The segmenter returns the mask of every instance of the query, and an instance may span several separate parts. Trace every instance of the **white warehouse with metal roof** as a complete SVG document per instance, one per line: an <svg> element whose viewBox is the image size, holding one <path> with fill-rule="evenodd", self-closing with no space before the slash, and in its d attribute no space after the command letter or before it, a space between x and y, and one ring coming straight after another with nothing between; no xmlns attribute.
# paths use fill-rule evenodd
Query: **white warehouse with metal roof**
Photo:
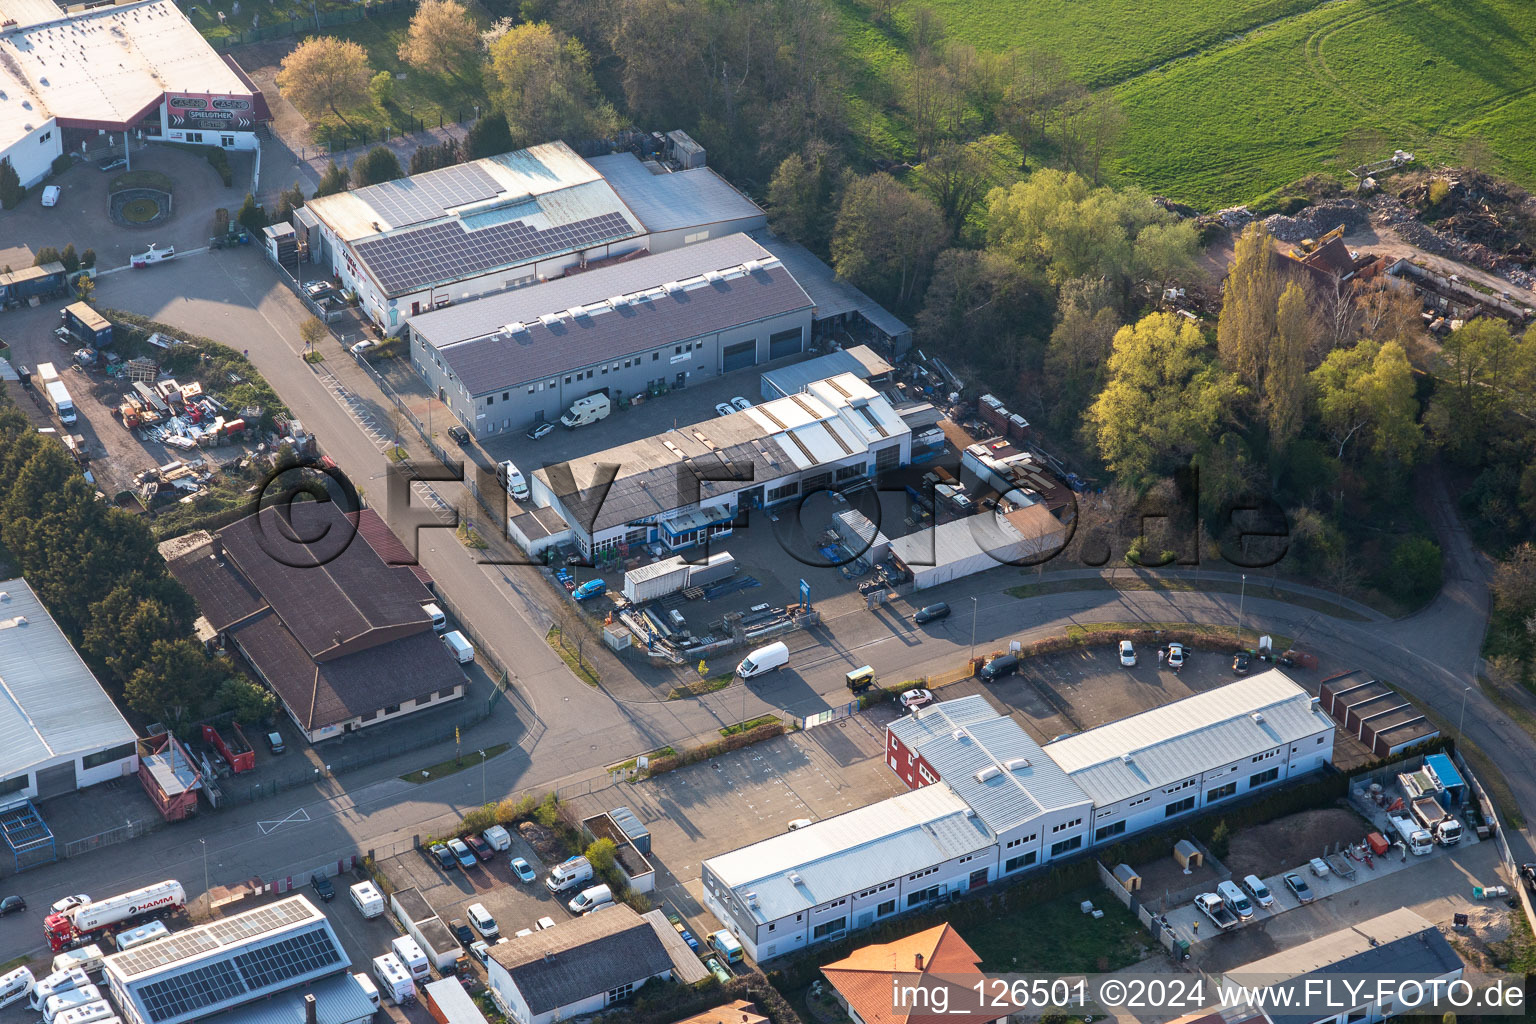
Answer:
<svg viewBox="0 0 1536 1024"><path fill-rule="evenodd" d="M0 805L55 796L134 773L138 765L135 733L24 578L0 581L0 686L5 697L0 703Z"/></svg>
<svg viewBox="0 0 1536 1024"><path fill-rule="evenodd" d="M855 374L845 374L808 385L804 392L534 471L530 479L531 498L536 505L552 507L571 528L573 540L586 556L626 555L632 546L658 544L672 553L730 535L735 516L750 509L763 509L907 464L911 457L911 431L888 401Z"/></svg>
<svg viewBox="0 0 1536 1024"><path fill-rule="evenodd" d="M351 963L328 919L303 896L297 896L179 932L162 939L105 957L104 976L126 1024L190 1024L195 1021L222 1024L306 1024L306 996L315 996L315 1024L359 1024L374 1017L375 1009L366 993L347 971Z"/></svg>
<svg viewBox="0 0 1536 1024"><path fill-rule="evenodd" d="M912 791L704 861L702 872L705 904L759 961L832 939L951 894L958 894L1165 823L1246 793L1321 770L1332 761L1333 725L1307 692L1276 669L1041 746L1011 716L997 712L984 696L974 695L921 708L887 726L886 761Z"/></svg>

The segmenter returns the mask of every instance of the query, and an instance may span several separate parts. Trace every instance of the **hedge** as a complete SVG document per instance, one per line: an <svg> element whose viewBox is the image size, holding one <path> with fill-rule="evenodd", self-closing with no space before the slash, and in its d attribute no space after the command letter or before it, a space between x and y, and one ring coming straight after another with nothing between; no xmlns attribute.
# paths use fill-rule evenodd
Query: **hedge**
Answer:
<svg viewBox="0 0 1536 1024"><path fill-rule="evenodd" d="M703 761L782 735L786 730L782 721L774 721L737 734L671 755L663 755L650 760L647 778L688 765Z"/></svg>

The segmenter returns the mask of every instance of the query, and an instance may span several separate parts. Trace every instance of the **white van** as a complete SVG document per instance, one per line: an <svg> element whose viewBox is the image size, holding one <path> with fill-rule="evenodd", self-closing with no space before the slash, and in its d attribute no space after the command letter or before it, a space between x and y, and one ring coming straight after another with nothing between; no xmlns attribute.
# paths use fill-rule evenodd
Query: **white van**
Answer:
<svg viewBox="0 0 1536 1024"><path fill-rule="evenodd" d="M377 1010L381 1009L381 1000L378 988L367 974L361 973L352 974L354 980L362 990L373 1006Z"/></svg>
<svg viewBox="0 0 1536 1024"><path fill-rule="evenodd" d="M787 665L789 658L789 651L786 644L780 641L755 650L740 662L736 670L736 675L743 679L753 678L771 671L776 671Z"/></svg>
<svg viewBox="0 0 1536 1024"><path fill-rule="evenodd" d="M569 910L577 914L585 914L606 905L612 903L612 892L607 884L601 884L584 890L568 903Z"/></svg>
<svg viewBox="0 0 1536 1024"><path fill-rule="evenodd" d="M1258 876L1249 873L1243 880L1243 887L1250 895L1258 907L1267 909L1275 905L1275 898L1268 888Z"/></svg>
<svg viewBox="0 0 1536 1024"><path fill-rule="evenodd" d="M530 496L529 487L523 475L513 462L509 460L499 463L497 472L498 480L505 488L508 495L518 501L526 501Z"/></svg>
<svg viewBox="0 0 1536 1024"><path fill-rule="evenodd" d="M405 967L412 979L419 981L430 980L431 970L428 959L418 943L412 937L402 935L391 940L391 951L401 964Z"/></svg>
<svg viewBox="0 0 1536 1024"><path fill-rule="evenodd" d="M171 930L161 921L151 921L145 924L121 933L116 937L115 942L119 951L124 951L151 942L156 941L169 935Z"/></svg>
<svg viewBox="0 0 1536 1024"><path fill-rule="evenodd" d="M92 944L63 952L57 955L52 962L52 969L55 973L65 971L77 967L89 973L99 970L103 967L103 954L99 946Z"/></svg>
<svg viewBox="0 0 1536 1024"><path fill-rule="evenodd" d="M393 953L387 953L372 959L373 975L377 982L379 990L398 1005L404 1001L415 997L415 986L407 969Z"/></svg>
<svg viewBox="0 0 1536 1024"><path fill-rule="evenodd" d="M370 881L365 881L349 886L349 895L351 900L364 917L369 919L380 916L384 913L384 901L382 896L374 885Z"/></svg>
<svg viewBox="0 0 1536 1024"><path fill-rule="evenodd" d="M98 1024L116 1016L111 1007L104 999L62 1011L54 1019L54 1024Z"/></svg>
<svg viewBox="0 0 1536 1024"><path fill-rule="evenodd" d="M504 852L510 850L511 842L510 834L506 828L500 825L494 825L484 831L481 836L493 849L499 852Z"/></svg>
<svg viewBox="0 0 1536 1024"><path fill-rule="evenodd" d="M485 939L492 940L499 936L499 926L483 904L476 903L467 907L466 914L472 925Z"/></svg>
<svg viewBox="0 0 1536 1024"><path fill-rule="evenodd" d="M34 990L36 983L31 971L27 967L22 966L0 977L0 1009L26 997Z"/></svg>
<svg viewBox="0 0 1536 1024"><path fill-rule="evenodd" d="M30 993L29 1006L34 1011L41 1010L47 999L56 994L91 985L90 977L83 969L73 968L66 971L57 972L37 981Z"/></svg>
<svg viewBox="0 0 1536 1024"><path fill-rule="evenodd" d="M443 634L442 639L444 643L459 664L471 663L474 659L474 649L462 632L456 630Z"/></svg>
<svg viewBox="0 0 1536 1024"><path fill-rule="evenodd" d="M432 627L435 632L442 633L446 628L447 622L445 614L437 603L424 603L421 608L428 614L431 620Z"/></svg>
<svg viewBox="0 0 1536 1024"><path fill-rule="evenodd" d="M1253 906L1247 895L1233 881L1227 880L1218 884L1216 891L1224 904L1241 920L1249 920L1255 912Z"/></svg>
<svg viewBox="0 0 1536 1024"><path fill-rule="evenodd" d="M593 872L590 862L583 856L574 856L553 867L546 881L546 886L553 894L568 890L584 882L591 880Z"/></svg>
<svg viewBox="0 0 1536 1024"><path fill-rule="evenodd" d="M67 1010L102 1000L102 996L98 988L92 984L50 995L43 1004L42 1009L44 1020L52 1024L56 1017Z"/></svg>

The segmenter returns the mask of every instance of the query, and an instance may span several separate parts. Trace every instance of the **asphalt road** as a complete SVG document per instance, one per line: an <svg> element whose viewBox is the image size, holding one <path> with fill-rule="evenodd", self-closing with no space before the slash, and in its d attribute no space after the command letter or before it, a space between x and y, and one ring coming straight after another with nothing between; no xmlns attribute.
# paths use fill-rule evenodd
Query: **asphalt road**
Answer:
<svg viewBox="0 0 1536 1024"><path fill-rule="evenodd" d="M550 593L532 569L479 565L448 531L422 531L418 556L511 673L516 698L465 736L465 746L512 741L513 749L486 764L484 787L492 799L507 793L606 778L601 766L667 743L677 743L769 709L791 707L798 713L846 701L841 674L852 665L871 663L885 676L910 678L954 667L970 647L970 618L961 607L942 628L919 632L889 616L850 612L791 645L802 650L794 675L686 701L660 701L619 685L604 693L577 681L542 640L551 618L543 605ZM420 755L214 815L81 858L27 871L10 886L38 907L65 891L113 892L170 875L182 879L190 894L201 893L202 844L207 841L209 878L216 884L300 869L343 854L407 840L481 801L482 781L473 770L415 787L394 777L445 755L425 750ZM1454 723L1466 698L1466 736L1501 764L1528 820L1536 820L1536 742L1476 691L1463 692L1472 681L1487 616L1487 564L1465 538L1441 484L1434 485L1435 522L1447 560L1446 587L1428 609L1392 623L1344 621L1279 601L1248 597L1244 623L1291 636L1336 669L1356 668L1390 679ZM387 461L366 429L301 357L297 326L307 313L258 253L247 249L192 256L170 267L101 277L97 291L99 305L134 310L243 348L331 456L376 504L386 493ZM978 647L1049 635L1076 621L1236 621L1238 595L1179 591L1111 591L1093 589L1022 600L982 598L975 621ZM0 920L0 960L37 948L41 916L32 913ZM332 345L326 363L365 412L379 397L364 390L367 378ZM431 514L384 503L384 515L403 537ZM1517 858L1530 859L1530 836L1510 834ZM454 484L436 484L445 501L455 506L461 490Z"/></svg>

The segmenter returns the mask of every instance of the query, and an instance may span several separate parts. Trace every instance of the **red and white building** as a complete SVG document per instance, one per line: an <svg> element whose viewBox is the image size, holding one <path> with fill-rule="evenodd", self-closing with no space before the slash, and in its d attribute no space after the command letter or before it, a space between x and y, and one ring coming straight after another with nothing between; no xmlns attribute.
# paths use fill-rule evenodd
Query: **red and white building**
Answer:
<svg viewBox="0 0 1536 1024"><path fill-rule="evenodd" d="M248 150L259 147L258 129L271 116L259 89L231 58L217 54L172 0L129 0L66 11L50 0L0 0L0 160L9 160L25 186L42 180L61 153L88 155L110 143L120 148L124 131L138 141L166 141Z"/></svg>

